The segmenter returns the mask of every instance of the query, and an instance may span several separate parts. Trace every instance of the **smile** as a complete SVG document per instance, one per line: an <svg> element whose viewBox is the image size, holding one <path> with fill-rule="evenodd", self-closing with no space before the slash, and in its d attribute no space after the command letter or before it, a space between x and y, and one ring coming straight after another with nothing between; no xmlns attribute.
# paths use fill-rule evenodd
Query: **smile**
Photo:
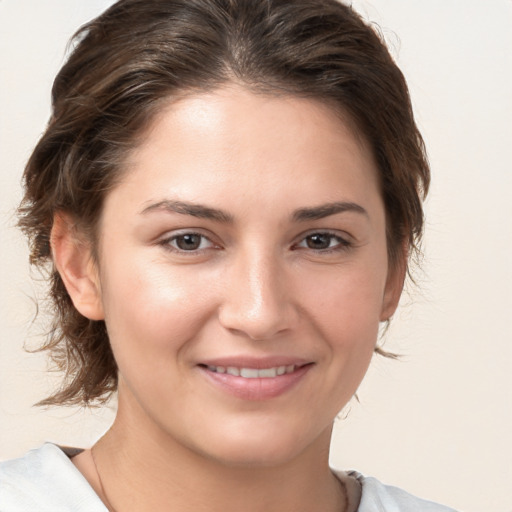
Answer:
<svg viewBox="0 0 512 512"><path fill-rule="evenodd" d="M279 366L261 369L251 368L240 368L232 366L225 367L223 366L216 366L208 365L208 370L215 373L224 374L250 379L265 378L275 378L275 377L293 373L297 366L292 364L293 365Z"/></svg>
<svg viewBox="0 0 512 512"><path fill-rule="evenodd" d="M299 361L281 360L284 358L273 358L278 361L248 360L243 361L227 360L211 361L197 365L202 374L216 389L240 399L255 401L269 400L292 390L303 381L315 365L313 362Z"/></svg>

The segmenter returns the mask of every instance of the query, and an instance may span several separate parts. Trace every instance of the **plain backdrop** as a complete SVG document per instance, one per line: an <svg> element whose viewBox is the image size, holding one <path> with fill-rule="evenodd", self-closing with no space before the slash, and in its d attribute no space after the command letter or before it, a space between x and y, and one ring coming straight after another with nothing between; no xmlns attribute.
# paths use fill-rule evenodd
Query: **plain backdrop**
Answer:
<svg viewBox="0 0 512 512"><path fill-rule="evenodd" d="M355 468L418 494L468 512L487 511L512 512L512 25L512 0L362 0L352 3L366 18L377 23L409 82L418 123L424 135L432 164L433 186L426 207L425 259L415 287L409 286L386 339L386 348L404 355L398 363L376 357L358 395L336 423L332 451L332 465L341 468ZM112 3L106 0L0 0L0 325L0 459L17 456L47 440L74 446L88 446L107 428L115 410L114 402L103 410L35 409L31 404L46 396L59 377L47 373L44 356L24 353L23 346L35 347L40 340L41 323L32 323L36 310L34 299L43 287L28 267L26 243L16 229L14 211L21 197L20 179L24 165L48 119L51 81L63 62L67 40L78 27Z"/></svg>

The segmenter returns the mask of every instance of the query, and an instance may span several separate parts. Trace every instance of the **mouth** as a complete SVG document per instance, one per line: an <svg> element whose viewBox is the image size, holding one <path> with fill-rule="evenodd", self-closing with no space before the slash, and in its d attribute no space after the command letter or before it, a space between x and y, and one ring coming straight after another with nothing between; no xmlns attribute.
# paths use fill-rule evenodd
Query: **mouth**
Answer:
<svg viewBox="0 0 512 512"><path fill-rule="evenodd" d="M271 364L259 361L255 362L248 361L237 364L232 360L223 364L210 362L198 365L199 370L214 387L222 392L240 399L255 401L267 400L280 396L293 389L304 381L310 369L315 365L311 362L298 362L283 364L279 362Z"/></svg>
<svg viewBox="0 0 512 512"><path fill-rule="evenodd" d="M231 366L219 366L211 365L205 366L209 371L220 374L227 374L233 376L249 379L266 378L273 378L287 374L293 373L300 365L291 364L289 365L284 365L267 368L258 369L258 368L239 367Z"/></svg>

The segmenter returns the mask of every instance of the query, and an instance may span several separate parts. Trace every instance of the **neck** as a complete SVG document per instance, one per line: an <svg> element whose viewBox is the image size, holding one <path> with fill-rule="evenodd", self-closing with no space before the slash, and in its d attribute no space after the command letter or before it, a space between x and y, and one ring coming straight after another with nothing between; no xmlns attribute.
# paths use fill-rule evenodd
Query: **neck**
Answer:
<svg viewBox="0 0 512 512"><path fill-rule="evenodd" d="M114 425L93 449L104 492L111 507L120 512L128 510L136 512L168 510L172 504L171 509L216 512L242 511L247 512L265 511L296 512L316 510L340 512L348 509L346 491L330 470L328 464L328 451L330 439L330 428L323 434L322 439L291 460L272 465L252 464L231 464L213 459L197 453L161 432L149 432L138 424L136 430L124 419L124 411L120 409Z"/></svg>

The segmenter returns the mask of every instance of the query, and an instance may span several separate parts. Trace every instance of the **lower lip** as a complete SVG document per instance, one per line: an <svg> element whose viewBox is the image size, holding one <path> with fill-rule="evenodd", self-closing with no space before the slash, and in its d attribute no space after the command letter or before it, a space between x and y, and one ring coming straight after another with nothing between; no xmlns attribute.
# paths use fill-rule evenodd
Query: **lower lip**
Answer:
<svg viewBox="0 0 512 512"><path fill-rule="evenodd" d="M247 378L221 373L214 372L205 367L199 367L205 376L215 385L232 395L245 400L266 400L280 396L295 386L299 384L313 365L308 364L296 369L291 373L269 378Z"/></svg>

